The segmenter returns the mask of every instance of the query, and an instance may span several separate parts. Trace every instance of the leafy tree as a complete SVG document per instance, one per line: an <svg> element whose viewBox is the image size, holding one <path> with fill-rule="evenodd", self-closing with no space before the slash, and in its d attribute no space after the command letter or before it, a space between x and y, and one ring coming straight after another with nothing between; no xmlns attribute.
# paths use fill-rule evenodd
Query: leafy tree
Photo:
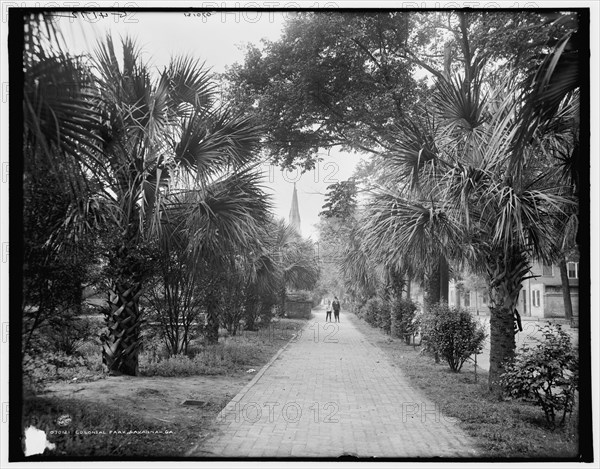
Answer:
<svg viewBox="0 0 600 469"><path fill-rule="evenodd" d="M264 146L276 162L285 167L293 167L298 164L307 169L313 168L318 149L340 144L345 149L375 149L383 143L379 140L391 127L388 119L411 108L406 104L416 99L418 86L411 76L411 66L404 60L398 58L394 52L406 41L410 19L409 13L381 14L351 14L302 12L287 23L281 41L265 42L263 50L249 45L244 66L233 66L227 75L235 99L247 110L256 102L255 114L269 130Z"/></svg>
<svg viewBox="0 0 600 469"><path fill-rule="evenodd" d="M353 179L340 182L327 187L328 193L325 198L325 202L322 208L325 209L318 215L328 218L335 218L339 219L343 222L345 221L354 214L356 207L356 196L357 192L356 183Z"/></svg>
<svg viewBox="0 0 600 469"><path fill-rule="evenodd" d="M415 71L420 70L438 80L459 70L465 61L470 65L482 63L507 64L524 70L534 62L535 54L542 51L548 39L548 28L544 28L544 15L536 12L469 12L467 24L454 12L427 12L381 11L376 13L328 12L301 12L287 22L281 38L276 42L265 41L261 47L249 45L244 64L233 66L226 75L230 83L230 94L241 109L252 113L268 129L265 147L275 162L285 167L301 166L308 170L314 166L319 149L339 145L343 148L377 154L389 148L399 122L419 117L414 104L420 104L426 99L429 86L425 78L416 78Z"/></svg>

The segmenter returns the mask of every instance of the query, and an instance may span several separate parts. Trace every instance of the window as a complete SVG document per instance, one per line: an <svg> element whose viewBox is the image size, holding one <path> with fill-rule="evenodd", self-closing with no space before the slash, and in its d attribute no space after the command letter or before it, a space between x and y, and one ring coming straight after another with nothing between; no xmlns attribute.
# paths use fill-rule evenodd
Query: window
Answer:
<svg viewBox="0 0 600 469"><path fill-rule="evenodd" d="M578 277L578 262L568 262L567 265L567 274L568 278L573 279L577 279Z"/></svg>
<svg viewBox="0 0 600 469"><path fill-rule="evenodd" d="M532 303L534 307L540 307L541 303L541 294L540 290L533 290L532 293Z"/></svg>
<svg viewBox="0 0 600 469"><path fill-rule="evenodd" d="M471 306L470 301L470 292L465 292L464 295L464 305L465 307L469 307Z"/></svg>
<svg viewBox="0 0 600 469"><path fill-rule="evenodd" d="M553 266L551 265L544 264L542 268L542 275L545 276L553 276Z"/></svg>

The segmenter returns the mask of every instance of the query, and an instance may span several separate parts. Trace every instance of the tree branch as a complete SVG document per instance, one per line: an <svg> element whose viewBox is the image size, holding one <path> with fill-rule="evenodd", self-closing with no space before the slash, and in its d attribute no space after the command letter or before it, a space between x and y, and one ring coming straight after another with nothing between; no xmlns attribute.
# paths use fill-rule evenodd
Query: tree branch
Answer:
<svg viewBox="0 0 600 469"><path fill-rule="evenodd" d="M373 62L382 70L382 66L369 50L369 49L353 37L351 40L370 57Z"/></svg>

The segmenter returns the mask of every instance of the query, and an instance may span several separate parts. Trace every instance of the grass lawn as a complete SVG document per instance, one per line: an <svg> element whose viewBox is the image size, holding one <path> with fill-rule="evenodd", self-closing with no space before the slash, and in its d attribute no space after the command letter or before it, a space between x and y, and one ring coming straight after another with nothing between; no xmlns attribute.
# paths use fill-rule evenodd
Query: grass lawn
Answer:
<svg viewBox="0 0 600 469"><path fill-rule="evenodd" d="M254 332L246 331L236 337L221 337L218 345L199 349L193 358L179 357L150 363L142 357L141 376L90 376L90 369L58 374L69 379L50 379L44 389L24 395L23 418L23 429L33 426L45 432L49 442L56 445L55 450L46 450L43 455L30 456L27 460L115 458L119 459L155 457L184 457L190 447L210 435L218 412L239 392L272 357L283 346L306 324L306 320L281 319L263 330ZM195 400L199 405L182 405L185 400ZM78 380L70 377L76 372L82 374Z"/></svg>
<svg viewBox="0 0 600 469"><path fill-rule="evenodd" d="M565 429L550 430L546 428L544 414L541 408L529 402L517 401L500 401L489 394L487 387L488 373L479 371L476 384L472 363L467 362L460 373L453 373L445 363L436 364L433 359L420 353L419 346L415 349L399 339L391 338L379 330L373 328L357 317L353 317L353 321L367 337L387 352L392 362L398 366L414 385L439 406L443 414L460 419L459 425L475 440L483 457L500 458L547 458L555 460L563 458L575 458L578 453L578 412L574 412Z"/></svg>

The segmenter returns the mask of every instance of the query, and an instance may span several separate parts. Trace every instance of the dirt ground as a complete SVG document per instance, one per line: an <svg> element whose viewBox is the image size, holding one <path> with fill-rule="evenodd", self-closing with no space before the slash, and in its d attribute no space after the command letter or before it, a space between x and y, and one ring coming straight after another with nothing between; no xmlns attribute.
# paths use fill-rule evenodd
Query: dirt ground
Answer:
<svg viewBox="0 0 600 469"><path fill-rule="evenodd" d="M248 333L247 338L254 341L257 353L255 364L224 374L177 377L145 376L108 376L100 379L86 380L57 381L49 384L37 396L60 399L74 399L84 403L105 404L126 414L138 417L151 424L161 424L174 432L177 436L165 443L167 453L184 455L191 446L198 443L212 433L217 414L252 379L277 351L291 339L298 329L304 326L307 321L286 319L279 322L270 333L259 335ZM195 401L192 405L183 403L187 401Z"/></svg>
<svg viewBox="0 0 600 469"><path fill-rule="evenodd" d="M166 423L181 435L181 451L205 438L211 431L213 423L218 413L253 377L255 373L239 373L230 376L158 377L139 377L119 376L83 383L56 383L50 386L43 395L59 398L74 399L86 402L106 404L142 418L150 423ZM196 405L183 405L185 400L194 400Z"/></svg>

